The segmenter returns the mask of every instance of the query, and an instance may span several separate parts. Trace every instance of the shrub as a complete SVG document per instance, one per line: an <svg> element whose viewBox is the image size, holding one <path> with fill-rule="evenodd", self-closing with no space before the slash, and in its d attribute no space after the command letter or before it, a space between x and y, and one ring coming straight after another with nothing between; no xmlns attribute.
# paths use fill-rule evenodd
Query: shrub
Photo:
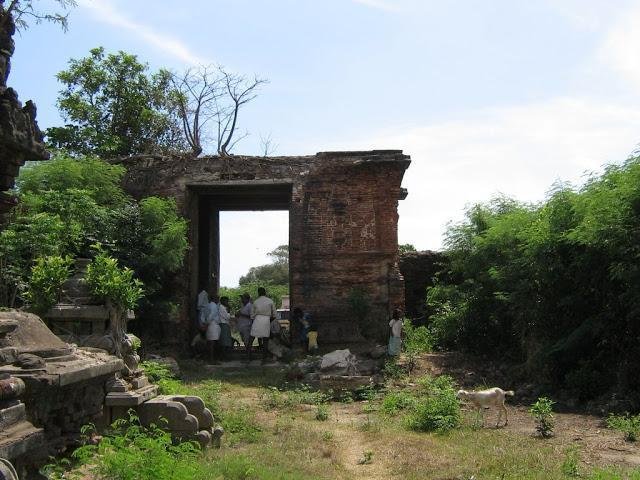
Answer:
<svg viewBox="0 0 640 480"><path fill-rule="evenodd" d="M640 434L640 414L632 416L628 413L621 415L610 414L607 420L607 425L608 427L619 431L625 434L625 440L632 442L636 442Z"/></svg>
<svg viewBox="0 0 640 480"><path fill-rule="evenodd" d="M579 458L579 451L577 446L572 446L567 449L565 453L565 458L562 464L561 470L564 475L571 477L576 477L580 476L578 468Z"/></svg>
<svg viewBox="0 0 640 480"><path fill-rule="evenodd" d="M422 389L425 396L417 399L411 406L411 410L406 419L407 426L412 430L421 431L434 431L442 433L458 427L461 422L461 414L459 402L456 397L456 393L453 381L449 376L441 376L434 379L428 377L422 380Z"/></svg>
<svg viewBox="0 0 640 480"><path fill-rule="evenodd" d="M396 358L393 357L386 360L382 371L385 377L392 379L399 380L406 376L408 372L403 366L399 365Z"/></svg>
<svg viewBox="0 0 640 480"><path fill-rule="evenodd" d="M37 257L35 265L31 267L31 275L29 281L29 288L26 294L26 298L30 301L32 309L37 313L44 313L59 301L60 293L64 283L70 275L70 267L72 263L71 257L67 256L64 257L58 256Z"/></svg>
<svg viewBox="0 0 640 480"><path fill-rule="evenodd" d="M396 415L401 411L408 409L413 406L415 399L410 393L403 391L392 391L383 398L381 405L381 410L384 414L392 416Z"/></svg>
<svg viewBox="0 0 640 480"><path fill-rule="evenodd" d="M169 433L156 426L146 428L141 426L137 417L131 413L129 419L118 420L113 424L109 433L105 434L98 445L85 445L74 451L72 457L78 466L86 465L82 472L85 479L88 472L90 478L107 478L123 480L189 480L204 477L204 472L198 461L200 449L198 444L194 442L174 443ZM45 471L60 473L59 466L51 465ZM82 476L78 474L75 478ZM88 431L85 427L84 432Z"/></svg>
<svg viewBox="0 0 640 480"><path fill-rule="evenodd" d="M139 300L143 295L142 283L133 277L134 272L128 268L120 268L117 260L109 256L104 252L99 250L97 255L89 265L87 269L86 280L90 288L93 295L98 299L110 303L120 310L124 311L135 308Z"/></svg>
<svg viewBox="0 0 640 480"><path fill-rule="evenodd" d="M324 421L328 420L329 416L329 410L327 405L325 404L320 404L322 405L318 405L316 411L315 415L315 419L319 421Z"/></svg>
<svg viewBox="0 0 640 480"><path fill-rule="evenodd" d="M555 402L545 397L540 397L530 408L529 412L536 422L536 431L544 438L550 437L553 433L554 423L553 406Z"/></svg>
<svg viewBox="0 0 640 480"><path fill-rule="evenodd" d="M432 336L427 327L423 326L414 327L410 319L405 319L403 325L404 332L403 347L405 351L409 354L427 353L432 351L433 347L433 341Z"/></svg>

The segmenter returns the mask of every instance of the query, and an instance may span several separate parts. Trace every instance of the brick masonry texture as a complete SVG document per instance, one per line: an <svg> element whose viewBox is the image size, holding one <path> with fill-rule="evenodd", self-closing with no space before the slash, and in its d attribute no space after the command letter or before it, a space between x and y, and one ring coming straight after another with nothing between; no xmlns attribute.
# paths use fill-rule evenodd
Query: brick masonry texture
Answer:
<svg viewBox="0 0 640 480"><path fill-rule="evenodd" d="M291 304L312 312L319 323L319 337L326 343L342 343L362 340L361 333L349 310L348 297L352 288L361 288L368 293L372 307L369 319L372 331L382 331L392 308L404 306L404 287L398 264L397 234L398 202L403 196L402 179L411 159L398 150L357 152L323 152L311 156L289 157L185 157L137 156L115 161L127 167L124 188L136 198L154 195L174 198L185 216L190 220L190 256L178 282L183 293L183 305L191 306L198 289L199 270L206 267L215 272L217 259L208 267L202 264L200 235L204 235L200 223L206 218L216 217L218 211L226 209L206 200L221 188L235 185L247 189L256 188L257 196L243 205L248 208L260 205L261 192L268 192L270 185L290 188L287 200L289 209ZM182 315L183 331L189 330L193 308L184 308ZM217 223L212 226L213 243L217 242ZM216 243L210 249L214 258L218 247ZM209 207L204 217L200 211ZM243 198L233 200L242 204Z"/></svg>

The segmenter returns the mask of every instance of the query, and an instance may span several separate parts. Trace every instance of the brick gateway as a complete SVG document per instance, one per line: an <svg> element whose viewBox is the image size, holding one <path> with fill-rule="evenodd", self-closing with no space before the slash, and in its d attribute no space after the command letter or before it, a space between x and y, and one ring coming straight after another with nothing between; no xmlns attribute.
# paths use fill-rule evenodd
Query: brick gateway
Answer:
<svg viewBox="0 0 640 480"><path fill-rule="evenodd" d="M192 306L200 284L211 278L219 279L220 252L219 245L219 211L240 210L289 210L290 280L291 304L313 311L320 324L319 334L324 343L348 343L362 340L357 323L350 313L348 297L353 288L363 288L371 297L370 322L379 327L387 320L392 309L404 304L404 285L398 266L397 221L397 203L408 194L401 186L403 175L410 163L410 157L397 150L352 151L354 152L323 152L310 156L286 157L220 157L136 156L117 161L127 168L124 189L137 198L152 195L173 197L190 223L189 235L190 249L186 266L178 281L181 296L180 331L187 335L195 314Z"/></svg>

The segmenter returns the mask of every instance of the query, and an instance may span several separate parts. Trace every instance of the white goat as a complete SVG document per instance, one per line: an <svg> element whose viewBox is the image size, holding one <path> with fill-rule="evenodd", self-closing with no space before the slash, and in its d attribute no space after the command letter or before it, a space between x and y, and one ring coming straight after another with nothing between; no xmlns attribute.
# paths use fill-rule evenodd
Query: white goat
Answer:
<svg viewBox="0 0 640 480"><path fill-rule="evenodd" d="M499 408L498 417L496 422L496 426L498 428L503 410L505 415L505 427L508 423L508 415L505 403L505 396L514 396L514 391L505 391L497 387L492 388L480 391L475 391L458 390L456 397L471 402L477 409L477 415L480 416L482 409L487 409L493 406ZM483 426L484 424L484 416L482 415Z"/></svg>

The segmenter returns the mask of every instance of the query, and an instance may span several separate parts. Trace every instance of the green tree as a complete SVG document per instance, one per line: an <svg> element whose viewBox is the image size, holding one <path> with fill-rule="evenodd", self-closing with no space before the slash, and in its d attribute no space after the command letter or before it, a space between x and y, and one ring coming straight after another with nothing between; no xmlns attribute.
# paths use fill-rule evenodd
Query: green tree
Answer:
<svg viewBox="0 0 640 480"><path fill-rule="evenodd" d="M261 283L276 285L288 285L289 281L289 249L288 245L281 245L268 253L272 260L271 264L264 265L255 267L251 267L248 273L240 278L239 283L241 286L253 283Z"/></svg>
<svg viewBox="0 0 640 480"><path fill-rule="evenodd" d="M74 0L54 0L65 13L57 12L49 12L36 9L32 0L14 0L7 2L3 0L0 3L0 27L4 27L9 16L13 17L17 29L22 30L26 29L29 23L29 19L33 21L37 24L43 22L50 22L58 24L66 31L68 26L68 14L67 10L76 6L77 2Z"/></svg>
<svg viewBox="0 0 640 480"><path fill-rule="evenodd" d="M522 362L529 376L552 387L568 390L576 398L584 400L601 395L609 389L618 389L640 403L640 325L638 321L640 310L640 267L640 158L634 157L621 164L608 166L602 175L593 175L579 190L563 184L554 186L546 201L534 205L521 203L507 198L497 198L469 209L465 221L450 228L447 233L448 271L442 272L435 286L428 291L427 300L435 313L429 320L438 347L463 349L481 354L499 354L500 359Z"/></svg>
<svg viewBox="0 0 640 480"><path fill-rule="evenodd" d="M180 125L168 106L170 96L170 74L162 70L150 74L147 64L140 63L136 56L121 51L116 54L106 54L103 47L91 49L88 57L69 60L69 68L60 72L57 77L64 87L58 98L58 106L67 122L66 126L48 128L46 133L49 144L54 147L64 149L75 155L97 155L105 158L135 154L182 149L184 144Z"/></svg>
<svg viewBox="0 0 640 480"><path fill-rule="evenodd" d="M149 197L138 202L126 195L120 185L123 168L94 158L73 159L59 155L52 160L35 164L23 170L17 181L19 204L13 211L6 227L0 234L0 306L12 306L24 303L32 279L42 280L46 275L32 276L31 271L38 258L52 256L91 257L95 255L92 245L99 243L105 252L133 271L136 278L144 282L146 295L141 303L140 318L157 318L160 313L150 308L172 300L174 294L172 273L181 267L187 248L187 222L178 213L175 200Z"/></svg>
<svg viewBox="0 0 640 480"><path fill-rule="evenodd" d="M403 255L409 252L416 252L416 249L414 245L408 243L406 244L402 244L398 245L398 250L400 255Z"/></svg>

